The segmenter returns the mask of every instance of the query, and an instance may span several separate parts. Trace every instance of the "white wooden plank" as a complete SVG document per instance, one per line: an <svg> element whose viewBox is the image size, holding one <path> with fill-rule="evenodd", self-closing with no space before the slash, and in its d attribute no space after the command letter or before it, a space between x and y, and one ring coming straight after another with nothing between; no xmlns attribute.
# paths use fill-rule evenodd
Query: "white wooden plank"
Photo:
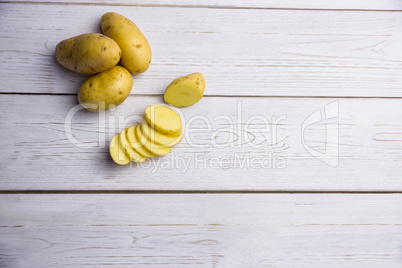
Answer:
<svg viewBox="0 0 402 268"><path fill-rule="evenodd" d="M150 5L173 6L199 7L240 8L270 8L305 9L326 9L349 10L402 10L402 2L399 0L339 0L335 1L329 0L305 0L301 1L289 0L253 0L249 1L239 0L223 0L219 1L207 0L171 0L167 1L161 0L138 1L128 0L120 0L116 1L112 0L70 0L69 3L86 4L94 5L97 4L122 5L138 5L145 6ZM62 0L45 0L39 1L13 0L12 2L34 2L51 3L65 3L68 1ZM8 2L10 1L2 0L0 2Z"/></svg>
<svg viewBox="0 0 402 268"><path fill-rule="evenodd" d="M63 195L0 195L0 209L1 261L9 267L101 267L105 266L122 267L307 267L400 267L402 255L401 249L402 221L401 208L402 198L400 194L385 195L301 194L188 194L171 195L149 194Z"/></svg>
<svg viewBox="0 0 402 268"><path fill-rule="evenodd" d="M0 10L0 77L3 82L0 92L61 93L76 93L85 77L68 71L57 64L54 58L54 47L61 40L81 33L99 31L99 21L102 14L108 11L116 11L134 20L148 37L153 50L153 62L148 72L135 77L133 94L162 94L171 80L186 73L198 71L204 73L207 83L206 94L236 96L242 95L265 96L363 96L402 97L402 54L400 48L401 35L399 12L352 12L301 10L268 10L121 6L14 4L2 4Z"/></svg>
<svg viewBox="0 0 402 268"><path fill-rule="evenodd" d="M142 119L145 106L163 101L161 97L131 96L114 111L106 114L106 122L101 124L97 114L84 111L77 112L72 120L72 135L77 141L86 143L78 147L67 139L65 120L69 112L77 103L75 96L51 96L3 95L0 99L0 149L0 190L7 190L230 190L375 191L402 191L401 165L402 145L400 119L402 115L400 99L341 99L333 106L327 106L337 100L328 98L248 98L206 97L197 104L181 110L184 115L186 130L185 140L173 149L169 156L154 159L142 165L118 166L111 161L108 151L108 143L114 134ZM302 140L303 123L322 108L322 118L336 116L304 128L304 146ZM319 160L307 151L329 152ZM335 125L338 124L339 139L329 138ZM335 108L339 105L337 118L336 110L328 111L329 107ZM202 116L210 123L210 129L204 120Z"/></svg>

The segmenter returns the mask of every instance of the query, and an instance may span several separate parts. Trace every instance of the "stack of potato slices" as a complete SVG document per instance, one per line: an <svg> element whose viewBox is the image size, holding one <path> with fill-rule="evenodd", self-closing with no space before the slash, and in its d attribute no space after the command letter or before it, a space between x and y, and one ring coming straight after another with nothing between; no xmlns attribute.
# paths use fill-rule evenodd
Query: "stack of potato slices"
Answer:
<svg viewBox="0 0 402 268"><path fill-rule="evenodd" d="M150 105L145 110L145 122L128 128L115 135L112 139L109 147L111 156L115 163L122 165L128 164L132 161L140 163L146 161L147 158L166 155L171 152L171 147L177 144L182 140L184 131L183 130L182 121L179 115L171 109L163 105Z"/></svg>

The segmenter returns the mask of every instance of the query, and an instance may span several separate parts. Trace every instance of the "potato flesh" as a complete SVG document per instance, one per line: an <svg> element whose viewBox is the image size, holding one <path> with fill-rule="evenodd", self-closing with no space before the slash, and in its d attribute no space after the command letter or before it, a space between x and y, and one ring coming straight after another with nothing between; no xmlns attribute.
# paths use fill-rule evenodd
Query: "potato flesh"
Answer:
<svg viewBox="0 0 402 268"><path fill-rule="evenodd" d="M169 108L163 105L150 105L145 110L145 119L148 124L155 130L160 133L168 136L179 137L182 127L182 122L180 116L175 112Z"/></svg>
<svg viewBox="0 0 402 268"><path fill-rule="evenodd" d="M67 39L60 42L57 44L55 52L57 61L66 68L72 71L80 73L89 74L98 73L109 69L114 66L119 62L121 55L121 50L117 43L112 39L104 35L96 33L91 33L89 34L84 34Z"/></svg>
<svg viewBox="0 0 402 268"><path fill-rule="evenodd" d="M179 108L183 107L187 107L196 103L202 98L205 90L205 79L201 73L193 73L176 79L168 86L165 92L164 97L165 102Z"/></svg>
<svg viewBox="0 0 402 268"><path fill-rule="evenodd" d="M128 129L124 129L120 134L115 135L112 140L110 147L110 153L114 161L121 165L128 164L131 160L137 162L144 162L148 156L148 158L166 155L171 152L171 146L166 145L166 143L174 145L181 141L183 137L183 133L181 130L178 137L168 136L154 130L145 121L142 124L129 127ZM180 130L182 129L180 117L173 111L167 107L163 106L164 107L172 112L172 114L166 110L162 109L163 116L177 116L180 120ZM118 143L116 148L115 142ZM122 156L123 153L125 157Z"/></svg>
<svg viewBox="0 0 402 268"><path fill-rule="evenodd" d="M136 131L136 135L139 141L139 142L145 149L154 154L157 156L162 156L167 154L170 153L171 149L170 147L162 145L158 145L150 142L143 134L141 130L141 125L138 125L135 130Z"/></svg>
<svg viewBox="0 0 402 268"><path fill-rule="evenodd" d="M146 150L139 142L139 140L136 135L136 131L135 130L137 126L132 126L128 128L127 133L127 137L130 144L132 148L134 148L138 153L144 157L151 158L156 157L156 155Z"/></svg>
<svg viewBox="0 0 402 268"><path fill-rule="evenodd" d="M97 112L114 107L119 105L127 98L131 91L133 84L133 79L131 74L124 68L120 66L115 66L110 69L95 75L86 80L81 86L78 93L78 99L85 109L93 112Z"/></svg>
<svg viewBox="0 0 402 268"><path fill-rule="evenodd" d="M164 135L158 132L153 129L145 122L141 124L141 130L144 136L148 139L153 143L161 145L169 146L173 146L177 144L182 140L183 136L183 130L181 133L178 137L172 137Z"/></svg>
<svg viewBox="0 0 402 268"><path fill-rule="evenodd" d="M120 143L119 134L116 134L112 139L110 143L109 148L110 154L114 162L120 165L125 165L129 163L130 162L130 158L126 155Z"/></svg>
<svg viewBox="0 0 402 268"><path fill-rule="evenodd" d="M146 71L149 67L151 62L152 54L150 46L146 38L137 26L129 19L117 13L109 12L102 16L101 21L101 26L105 35L116 41L122 51L121 60L122 65L132 73L141 73Z"/></svg>
<svg viewBox="0 0 402 268"><path fill-rule="evenodd" d="M121 146L124 148L126 154L132 161L141 163L145 161L146 161L146 157L141 156L130 144L127 139L127 129L125 129L119 134L119 138Z"/></svg>
<svg viewBox="0 0 402 268"><path fill-rule="evenodd" d="M196 103L202 98L203 94L197 87L190 84L180 84L172 86L166 90L164 97L165 102L179 108L186 107L190 106Z"/></svg>

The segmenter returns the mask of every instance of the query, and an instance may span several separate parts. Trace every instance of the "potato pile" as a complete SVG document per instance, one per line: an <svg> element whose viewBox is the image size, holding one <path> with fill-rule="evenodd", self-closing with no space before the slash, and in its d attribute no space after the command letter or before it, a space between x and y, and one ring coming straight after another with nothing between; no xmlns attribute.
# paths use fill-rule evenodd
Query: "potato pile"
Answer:
<svg viewBox="0 0 402 268"><path fill-rule="evenodd" d="M101 26L105 35L94 33L83 34L61 41L56 47L55 53L57 61L63 66L68 69L75 72L87 74L96 74L83 83L78 92L78 101L88 110L94 112L99 112L120 105L128 96L131 91L133 84L133 78L130 73L138 74L146 71L149 67L151 62L152 54L150 46L146 38L135 24L125 17L116 13L110 12L103 15L101 19ZM116 66L120 61L122 66Z"/></svg>
<svg viewBox="0 0 402 268"><path fill-rule="evenodd" d="M152 56L150 45L141 31L131 20L117 13L109 12L101 16L101 27L104 34L94 33L82 34L59 42L55 50L56 59L63 66L71 71L86 74L94 74L81 85L78 92L78 100L85 109L92 112L98 112L110 109L123 103L130 93L133 86L133 74L143 73L149 68ZM139 125L129 127L113 137L110 143L110 155L116 164L125 165L131 161L138 162L143 162L147 159L168 154L173 146L182 140L184 132L180 115L164 105L150 105L145 110L145 122ZM173 80L166 89L164 96L165 102L176 107L187 107L196 103L203 97L205 86L204 76L200 73L192 73Z"/></svg>
<svg viewBox="0 0 402 268"><path fill-rule="evenodd" d="M158 156L162 156L170 153L171 147L179 143L183 137L183 130L181 118L178 114L169 108L163 105L150 105L145 110L145 121L141 124L133 126L123 130L120 134L116 134L112 139L109 147L111 156L115 163L121 165L125 165L132 161L142 163L148 158L152 158Z"/></svg>

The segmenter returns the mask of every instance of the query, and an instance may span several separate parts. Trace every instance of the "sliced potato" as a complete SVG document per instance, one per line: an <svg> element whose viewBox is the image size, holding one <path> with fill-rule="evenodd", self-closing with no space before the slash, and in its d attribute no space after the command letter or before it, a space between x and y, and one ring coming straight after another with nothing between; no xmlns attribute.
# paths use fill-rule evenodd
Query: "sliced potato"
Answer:
<svg viewBox="0 0 402 268"><path fill-rule="evenodd" d="M182 122L180 116L175 112L171 109L163 105L150 105L145 110L145 119L148 124L155 130L162 134L175 137L179 137L182 127Z"/></svg>
<svg viewBox="0 0 402 268"><path fill-rule="evenodd" d="M144 146L143 147L152 153L158 156L162 156L167 154L170 153L171 149L170 147L162 145L158 145L150 142L150 140L146 138L143 134L141 130L141 125L138 125L135 130L135 133L138 139L140 144Z"/></svg>
<svg viewBox="0 0 402 268"><path fill-rule="evenodd" d="M193 73L176 79L168 86L165 92L164 97L165 102L174 106L179 107L186 107L194 104L198 102L203 96L205 89L205 81L204 76L200 73Z"/></svg>
<svg viewBox="0 0 402 268"><path fill-rule="evenodd" d="M121 147L119 139L119 134L116 134L112 139L109 146L110 154L114 162L120 165L125 165L129 163L130 162L130 158L126 155L123 148Z"/></svg>
<svg viewBox="0 0 402 268"><path fill-rule="evenodd" d="M132 148L144 157L151 158L156 157L156 155L146 150L139 142L135 134L135 130L137 126L132 126L127 129L127 135L128 141Z"/></svg>
<svg viewBox="0 0 402 268"><path fill-rule="evenodd" d="M158 132L153 129L145 122L144 121L141 125L141 131L145 137L151 141L153 143L160 145L170 146L170 147L175 145L179 143L182 140L183 136L183 130L180 134L179 137L173 137L164 135Z"/></svg>
<svg viewBox="0 0 402 268"><path fill-rule="evenodd" d="M133 148L131 146L127 139L127 129L124 129L120 134L119 136L120 144L124 149L126 154L132 161L140 163L146 161L146 157L145 157L141 155Z"/></svg>

